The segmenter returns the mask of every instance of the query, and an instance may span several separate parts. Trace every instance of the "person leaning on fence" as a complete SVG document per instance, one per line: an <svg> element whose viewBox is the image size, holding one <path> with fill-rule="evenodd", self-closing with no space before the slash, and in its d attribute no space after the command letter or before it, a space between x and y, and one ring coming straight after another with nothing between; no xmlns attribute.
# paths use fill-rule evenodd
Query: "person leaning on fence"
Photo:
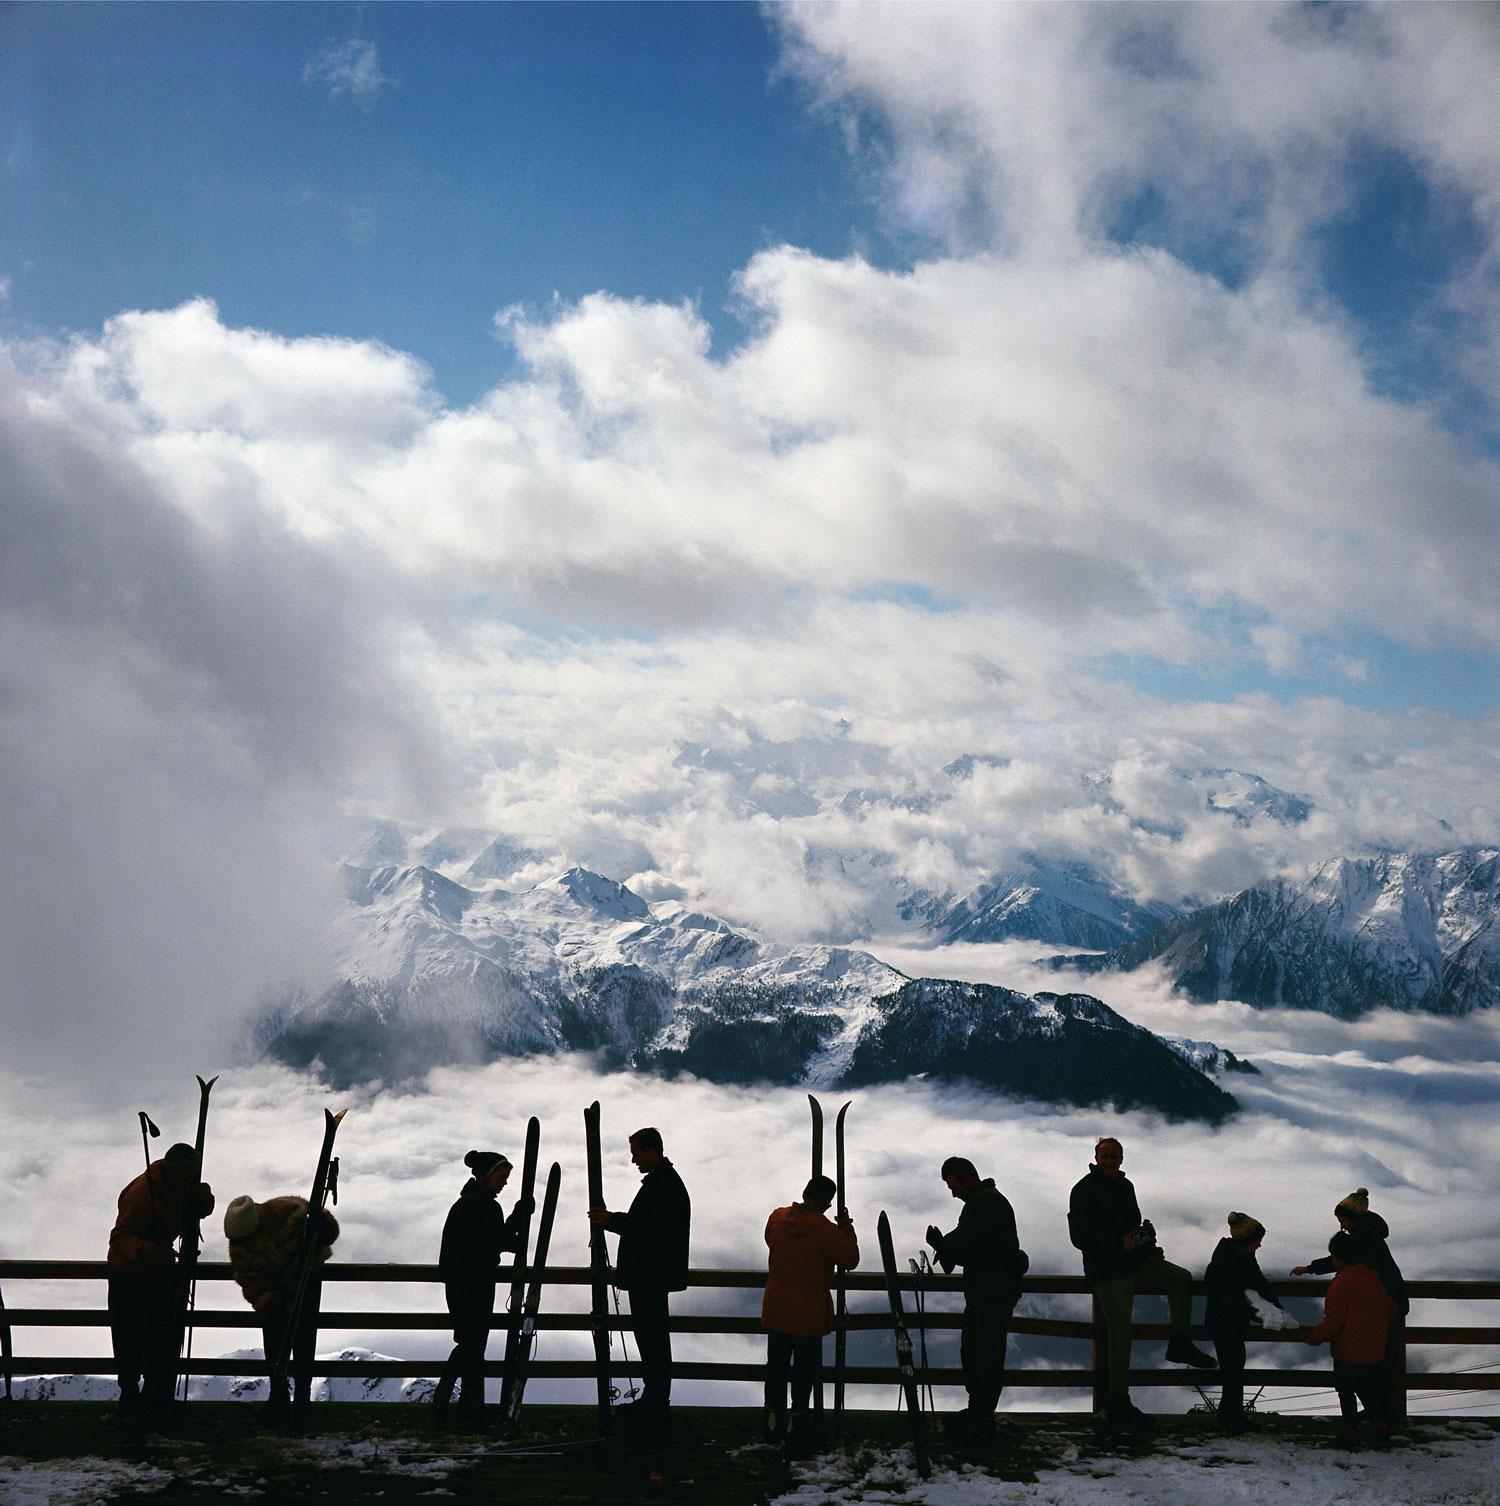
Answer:
<svg viewBox="0 0 1500 1506"><path fill-rule="evenodd" d="M1305 1336L1308 1345L1330 1343L1341 1418L1337 1441L1349 1447L1359 1441L1359 1403L1363 1403L1369 1420L1371 1441L1379 1445L1388 1441L1390 1427L1388 1390L1385 1361L1390 1326L1397 1316L1397 1306L1376 1271L1364 1261L1364 1249L1353 1234L1342 1230L1329 1241L1329 1257L1337 1272L1325 1295L1323 1320Z"/></svg>
<svg viewBox="0 0 1500 1506"><path fill-rule="evenodd" d="M483 1414L485 1354L492 1326L500 1253L520 1249L524 1222L534 1209L534 1199L518 1198L507 1221L496 1199L511 1174L511 1162L498 1152L473 1150L463 1160L472 1173L448 1213L443 1230L439 1263L448 1308L454 1322L454 1347L443 1368L432 1398L437 1417L445 1417L456 1382L460 1386L458 1414L464 1426L478 1426Z"/></svg>
<svg viewBox="0 0 1500 1506"><path fill-rule="evenodd" d="M195 1212L200 1218L213 1212L214 1200L211 1188L200 1180L200 1162L194 1147L179 1142L122 1189L107 1252L109 1321L120 1394L117 1408L121 1417L160 1421L171 1408L184 1330L185 1294L174 1243L182 1230L186 1213Z"/></svg>
<svg viewBox="0 0 1500 1506"><path fill-rule="evenodd" d="M1164 1292L1168 1297L1171 1338L1165 1355L1170 1362L1211 1369L1215 1361L1190 1340L1192 1277L1187 1270L1167 1262L1149 1223L1142 1219L1133 1185L1122 1172L1123 1148L1118 1140L1107 1136L1096 1143L1094 1164L1071 1190L1068 1218L1070 1241L1082 1253L1084 1272L1102 1311L1107 1336L1109 1389L1108 1418L1112 1424L1139 1427L1150 1426L1150 1419L1132 1404L1129 1394L1132 1307L1135 1291Z"/></svg>
<svg viewBox="0 0 1500 1506"><path fill-rule="evenodd" d="M1244 1379L1247 1337L1264 1326L1264 1313L1256 1309L1251 1293L1271 1308L1281 1309L1256 1257L1265 1235L1263 1224L1240 1211L1228 1213L1228 1236L1219 1240L1205 1272L1206 1302L1205 1323L1216 1352L1222 1382L1218 1414L1221 1427L1230 1435L1244 1433L1250 1424L1244 1406Z"/></svg>
<svg viewBox="0 0 1500 1506"><path fill-rule="evenodd" d="M772 1438L804 1432L813 1388L821 1383L822 1338L834 1328L835 1314L829 1290L836 1268L853 1269L859 1264L857 1236L847 1212L839 1212L835 1223L826 1215L837 1194L836 1183L824 1176L813 1176L805 1186L801 1201L773 1210L764 1230L769 1272L762 1303L761 1324L767 1331L767 1370L765 1388L766 1432ZM788 1373L791 1377L791 1414L787 1414Z"/></svg>
<svg viewBox="0 0 1500 1506"><path fill-rule="evenodd" d="M248 1196L236 1197L225 1210L224 1227L233 1276L260 1320L264 1353L270 1372L266 1417L275 1424L306 1413L310 1406L312 1371L321 1293L321 1265L327 1261L340 1232L336 1218L326 1209L319 1213L316 1243L292 1342L295 1379L295 1407L290 1406L287 1369L283 1360L308 1214L307 1199L289 1194L258 1203Z"/></svg>
<svg viewBox="0 0 1500 1506"><path fill-rule="evenodd" d="M1404 1413L1404 1379L1400 1358L1404 1321L1409 1312L1409 1301L1403 1276L1388 1246L1389 1228L1384 1218L1370 1208L1368 1189L1361 1188L1339 1200L1333 1209L1341 1230L1353 1236L1359 1246L1363 1263L1376 1272L1397 1310L1384 1360L1388 1396L1387 1417L1394 1424ZM1328 1274L1336 1269L1332 1257L1326 1256L1292 1269L1292 1275Z"/></svg>
<svg viewBox="0 0 1500 1506"><path fill-rule="evenodd" d="M1013 1207L990 1178L981 1179L971 1160L951 1156L942 1164L941 1175L952 1196L964 1204L956 1228L945 1235L935 1224L928 1227L925 1237L945 1272L962 1265L965 1306L961 1336L960 1357L968 1399L967 1408L949 1417L950 1429L980 1439L992 1436L1003 1380L1011 1316L1021 1293L1021 1282L1030 1260L1020 1247Z"/></svg>
<svg viewBox="0 0 1500 1506"><path fill-rule="evenodd" d="M626 1213L591 1208L588 1219L619 1235L615 1283L628 1293L641 1364L643 1393L638 1403L619 1409L641 1419L650 1430L665 1431L669 1418L672 1355L668 1305L669 1293L687 1289L691 1208L687 1190L671 1162L665 1156L660 1131L647 1126L628 1137L632 1162L642 1174L642 1184Z"/></svg>

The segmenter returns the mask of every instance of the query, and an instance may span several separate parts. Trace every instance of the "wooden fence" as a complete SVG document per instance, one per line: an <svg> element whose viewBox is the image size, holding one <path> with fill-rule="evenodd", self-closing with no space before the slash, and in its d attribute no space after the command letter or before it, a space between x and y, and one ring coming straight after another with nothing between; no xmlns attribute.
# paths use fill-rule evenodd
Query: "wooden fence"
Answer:
<svg viewBox="0 0 1500 1506"><path fill-rule="evenodd" d="M325 1267L320 1330L447 1332L452 1323L445 1311L392 1311L350 1307L337 1301L337 1286L350 1283L431 1284L440 1282L436 1266L333 1262ZM1076 1342L1081 1350L1078 1368L1010 1368L1005 1373L1005 1388L1087 1389L1100 1406L1105 1388L1103 1326L1096 1307L1092 1321L1030 1316L1018 1309L1011 1326L1012 1335L1031 1335ZM1500 1345L1500 1326L1424 1326L1408 1322L1401 1337L1400 1358L1409 1391L1500 1391L1500 1371L1406 1370L1409 1349ZM435 1375L448 1351L446 1339L425 1358L351 1361L318 1359L312 1368L314 1376L411 1378ZM0 1284L71 1281L103 1283L108 1273L104 1262L0 1260ZM245 1304L220 1309L204 1304L205 1290L233 1280L228 1264L203 1262L197 1268L200 1304L191 1317L195 1329L259 1329L257 1317ZM0 1324L13 1328L108 1328L108 1313L98 1307L0 1307ZM958 1329L961 1323L960 1277L902 1275L907 1293L951 1294L952 1308L917 1313L908 1301L908 1323L914 1332ZM107 1357L72 1354L31 1354L21 1345L6 1366L15 1375L92 1375L112 1372ZM1408 1281L1407 1289L1415 1305L1427 1300L1500 1302L1500 1281ZM763 1332L754 1314L707 1315L685 1312L671 1319L674 1334L754 1335ZM673 1376L706 1381L757 1382L765 1376L762 1362L677 1361ZM1326 1365L1315 1369L1250 1368L1244 1373L1247 1385L1325 1389L1333 1379ZM1174 1387L1217 1384L1217 1371L1178 1368L1132 1371L1131 1385ZM185 1368L197 1376L255 1377L268 1373L262 1360L209 1358L195 1353ZM758 1289L764 1286L764 1270L694 1270L687 1278L693 1288ZM1032 1275L1023 1280L1024 1294L1087 1296L1089 1288L1081 1277ZM530 1367L534 1377L585 1378L596 1374L591 1357L536 1361ZM849 1366L845 1378L850 1385L895 1385L899 1375L893 1363ZM536 1326L542 1331L590 1331L588 1313L542 1311ZM591 1278L587 1266L547 1266L546 1288L587 1286ZM849 1312L848 1331L892 1330L889 1309ZM1317 1298L1327 1287L1323 1280L1281 1280L1270 1283L1278 1295ZM885 1292L881 1276L854 1271L846 1279L850 1292ZM1131 1330L1136 1340L1163 1340L1169 1335L1166 1324L1137 1322ZM960 1370L934 1367L923 1378L934 1386L962 1385ZM1290 1345L1300 1359L1311 1353L1298 1338L1267 1332L1255 1342ZM629 1313L610 1318L612 1331L630 1332ZM503 1349L504 1313L497 1313L497 1349ZM499 1376L502 1365L495 1359L487 1373Z"/></svg>

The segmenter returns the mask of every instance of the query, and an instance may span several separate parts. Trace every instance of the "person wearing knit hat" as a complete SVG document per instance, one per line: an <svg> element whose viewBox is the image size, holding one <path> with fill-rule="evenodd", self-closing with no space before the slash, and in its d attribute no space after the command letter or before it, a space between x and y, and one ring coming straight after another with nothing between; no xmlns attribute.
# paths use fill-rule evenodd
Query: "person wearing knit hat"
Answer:
<svg viewBox="0 0 1500 1506"><path fill-rule="evenodd" d="M1368 1189L1361 1187L1337 1201L1333 1209L1341 1230L1352 1237L1359 1249L1359 1261L1375 1272L1395 1306L1397 1315L1392 1325L1384 1362L1387 1388L1386 1413L1394 1424L1405 1418L1404 1352L1404 1321L1410 1310L1403 1275L1388 1246L1389 1229L1385 1218L1370 1208ZM1291 1269L1291 1275L1323 1275L1335 1272L1337 1267L1333 1256L1324 1256Z"/></svg>
<svg viewBox="0 0 1500 1506"><path fill-rule="evenodd" d="M1250 1425L1244 1406L1244 1377L1247 1337L1263 1323L1252 1301L1252 1293L1274 1307L1281 1307L1258 1263L1257 1254L1266 1232L1259 1220L1236 1210L1227 1214L1228 1236L1219 1240L1205 1272L1206 1305L1205 1323L1214 1346L1221 1375L1221 1392L1218 1413L1221 1428L1230 1435L1243 1433Z"/></svg>
<svg viewBox="0 0 1500 1506"><path fill-rule="evenodd" d="M171 1411L176 1385L177 1361L183 1342L185 1305L175 1246L189 1212L203 1218L214 1210L213 1190L200 1180L200 1160L192 1146L179 1142L127 1184L118 1197L118 1213L108 1245L108 1311L119 1389L118 1415L132 1421L158 1421Z"/></svg>
<svg viewBox="0 0 1500 1506"><path fill-rule="evenodd" d="M480 1427L483 1415L485 1354L491 1330L501 1252L520 1250L524 1227L535 1207L533 1198L518 1198L508 1220L496 1201L512 1170L510 1161L497 1151L470 1150L463 1159L471 1174L445 1219L438 1265L454 1327L454 1346L442 1370L432 1400L438 1419L445 1418L456 1384L459 1388L458 1418L463 1426Z"/></svg>
<svg viewBox="0 0 1500 1506"><path fill-rule="evenodd" d="M292 1296L308 1215L308 1200L299 1196L275 1197L259 1203L247 1195L231 1200L223 1220L234 1279L260 1319L264 1353L270 1372L266 1418L278 1426L307 1411L311 1398L311 1370L321 1298L320 1265L328 1260L339 1233L337 1219L326 1209L320 1213L314 1260L293 1342L296 1402L289 1395L288 1376L277 1364L285 1343Z"/></svg>

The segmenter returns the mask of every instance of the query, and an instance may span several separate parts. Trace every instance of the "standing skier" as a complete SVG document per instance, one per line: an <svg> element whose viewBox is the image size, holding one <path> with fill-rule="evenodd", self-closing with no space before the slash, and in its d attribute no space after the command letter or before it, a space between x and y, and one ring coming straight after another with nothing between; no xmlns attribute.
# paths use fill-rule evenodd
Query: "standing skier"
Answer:
<svg viewBox="0 0 1500 1506"><path fill-rule="evenodd" d="M1165 1356L1170 1362L1211 1369L1215 1361L1190 1341L1192 1276L1184 1268L1168 1263L1156 1242L1154 1227L1142 1219L1133 1185L1122 1172L1123 1148L1119 1140L1105 1136L1096 1143L1094 1164L1071 1190L1068 1220L1071 1243L1082 1252L1084 1272L1102 1311L1107 1337L1109 1390L1108 1419L1113 1426L1149 1427L1149 1418L1132 1404L1129 1394L1132 1307L1135 1291L1165 1292L1168 1298L1171 1337Z"/></svg>
<svg viewBox="0 0 1500 1506"><path fill-rule="evenodd" d="M184 1331L184 1293L174 1246L190 1210L201 1218L214 1210L213 1190L200 1180L201 1164L194 1147L179 1142L122 1189L108 1250L108 1309L119 1390L119 1415L159 1421L170 1411L175 1390L177 1363Z"/></svg>
<svg viewBox="0 0 1500 1506"><path fill-rule="evenodd" d="M1253 1307L1249 1293L1257 1294L1268 1306L1281 1307L1256 1259L1266 1231L1259 1221L1241 1212L1231 1211L1227 1217L1229 1236L1218 1241L1205 1273L1206 1301L1205 1324L1214 1345L1221 1376L1221 1393L1218 1413L1222 1431L1233 1436L1245 1432L1250 1425L1244 1406L1244 1378L1247 1336L1263 1326L1263 1316Z"/></svg>
<svg viewBox="0 0 1500 1506"><path fill-rule="evenodd" d="M761 1324L767 1329L768 1347L765 1398L768 1434L798 1433L807 1424L809 1397L821 1381L822 1339L834 1326L835 1312L829 1289L837 1269L849 1270L859 1265L859 1247L851 1218L843 1211L831 1222L826 1215L837 1194L837 1183L825 1176L813 1176L805 1186L801 1201L773 1210L763 1233L769 1252L769 1274L763 1297ZM788 1373L792 1374L790 1429L786 1413Z"/></svg>
<svg viewBox="0 0 1500 1506"><path fill-rule="evenodd" d="M507 1221L496 1199L513 1170L509 1160L498 1152L471 1150L463 1159L472 1174L449 1211L442 1234L439 1265L449 1311L454 1321L454 1347L444 1366L432 1400L439 1419L445 1415L457 1381L460 1385L459 1416L464 1426L478 1426L483 1416L485 1352L491 1330L500 1252L520 1249L524 1226L535 1206L532 1198L518 1198Z"/></svg>
<svg viewBox="0 0 1500 1506"><path fill-rule="evenodd" d="M326 1208L319 1213L313 1262L295 1332L292 1336L296 1382L295 1409L290 1402L287 1372L279 1360L286 1343L309 1203L301 1196L281 1196L258 1203L248 1196L235 1197L226 1210L224 1225L233 1277L260 1319L264 1352L270 1373L266 1418L275 1425L306 1414L311 1402L311 1373L321 1294L320 1265L326 1262L339 1235L338 1221Z"/></svg>
<svg viewBox="0 0 1500 1506"><path fill-rule="evenodd" d="M641 1186L626 1213L613 1212L605 1208L589 1209L590 1221L620 1236L616 1264L616 1284L628 1292L642 1368L643 1391L637 1413L651 1430L664 1433L669 1419L672 1353L669 1327L668 1294L686 1289L687 1280L691 1202L681 1178L664 1153L660 1131L647 1126L628 1137L631 1160L642 1175Z"/></svg>
<svg viewBox="0 0 1500 1506"><path fill-rule="evenodd" d="M939 1171L952 1197L964 1203L956 1229L945 1235L935 1224L928 1227L925 1237L945 1272L962 1265L965 1302L960 1354L968 1398L967 1408L951 1417L950 1428L981 1441L993 1436L995 1415L1001 1393L1011 1315L1021 1294L1021 1278L1029 1267L1029 1258L1020 1247L1013 1207L991 1178L981 1179L972 1160L949 1156Z"/></svg>

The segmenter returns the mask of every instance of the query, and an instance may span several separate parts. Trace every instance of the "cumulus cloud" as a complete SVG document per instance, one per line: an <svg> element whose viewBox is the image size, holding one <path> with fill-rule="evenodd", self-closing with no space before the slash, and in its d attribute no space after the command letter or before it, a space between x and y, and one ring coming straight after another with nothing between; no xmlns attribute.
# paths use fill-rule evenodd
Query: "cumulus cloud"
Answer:
<svg viewBox="0 0 1500 1506"><path fill-rule="evenodd" d="M356 37L332 44L305 64L302 82L323 84L331 98L346 96L368 106L393 81L381 72L376 42Z"/></svg>

